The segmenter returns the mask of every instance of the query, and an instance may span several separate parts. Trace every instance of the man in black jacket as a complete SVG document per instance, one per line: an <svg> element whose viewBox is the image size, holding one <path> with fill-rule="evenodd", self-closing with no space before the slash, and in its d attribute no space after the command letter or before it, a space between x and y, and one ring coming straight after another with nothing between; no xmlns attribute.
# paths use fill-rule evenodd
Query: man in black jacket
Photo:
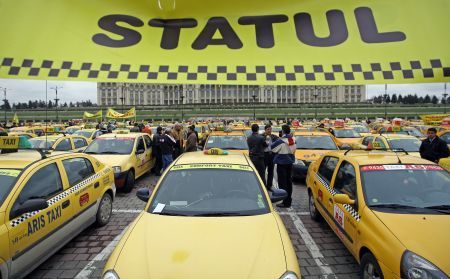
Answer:
<svg viewBox="0 0 450 279"><path fill-rule="evenodd" d="M162 127L160 126L158 126L156 130L156 134L153 137L153 155L155 158L155 165L153 170L156 176L160 176L161 175L162 163L162 154L159 139L163 136L162 133Z"/></svg>
<svg viewBox="0 0 450 279"><path fill-rule="evenodd" d="M265 126L265 131L263 135L265 139L267 146L264 150L264 158L265 168L267 171L267 177L266 186L269 191L272 188L273 184L274 168L274 164L273 160L274 158L274 154L272 153L271 146L278 138L276 135L272 134L272 126L269 124Z"/></svg>
<svg viewBox="0 0 450 279"><path fill-rule="evenodd" d="M441 140L437 135L437 130L434 128L429 128L427 132L427 139L423 140L420 149L420 154L423 159L426 159L436 163L438 163L440 159L449 157L449 150L447 145L445 141Z"/></svg>
<svg viewBox="0 0 450 279"><path fill-rule="evenodd" d="M259 127L256 123L251 126L252 131L252 135L250 135L247 139L248 146L249 150L249 156L265 186L266 184L265 173L264 154L264 150L267 146L267 144L264 137L258 134Z"/></svg>

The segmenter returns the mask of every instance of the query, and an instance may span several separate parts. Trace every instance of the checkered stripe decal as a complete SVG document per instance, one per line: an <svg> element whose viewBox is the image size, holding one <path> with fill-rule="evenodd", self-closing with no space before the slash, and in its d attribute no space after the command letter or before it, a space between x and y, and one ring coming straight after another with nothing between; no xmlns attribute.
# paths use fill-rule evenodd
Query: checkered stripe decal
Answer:
<svg viewBox="0 0 450 279"><path fill-rule="evenodd" d="M97 179L103 175L103 173L96 173L87 179L74 186L52 198L48 200L47 201L48 206L50 206L64 199L70 195L71 194L77 191L86 186ZM10 226L14 227L22 223L23 222L39 213L41 211L32 211L34 212L26 213L10 221Z"/></svg>
<svg viewBox="0 0 450 279"><path fill-rule="evenodd" d="M354 209L352 205L344 204L343 206L346 210L355 220L359 222L360 220L360 216L358 212ZM316 177L327 190L329 192L333 195L333 196L337 194L337 193L334 189L329 186L328 182L327 182L321 177L316 173Z"/></svg>
<svg viewBox="0 0 450 279"><path fill-rule="evenodd" d="M450 77L450 65L443 65L441 59L436 58L428 60L412 60L407 63L403 63L394 61L388 64L374 63L361 64L357 63L326 65L314 65L310 68L303 65L286 66L282 65L269 66L263 65L251 66L235 66L219 65L215 66L161 65L144 64L140 65L103 63L99 64L88 62L81 63L69 61L37 60L33 59L17 59L6 57L0 57L0 72L11 77L21 76L25 75L30 78L38 76L52 78L74 78L115 80L119 79L156 81L161 80L182 80L194 81L201 80L214 81L218 80L235 81L239 79L249 81L307 81L324 80L328 81L341 80L352 81L357 79L369 81L374 80L393 80L397 78L409 79L420 78Z"/></svg>

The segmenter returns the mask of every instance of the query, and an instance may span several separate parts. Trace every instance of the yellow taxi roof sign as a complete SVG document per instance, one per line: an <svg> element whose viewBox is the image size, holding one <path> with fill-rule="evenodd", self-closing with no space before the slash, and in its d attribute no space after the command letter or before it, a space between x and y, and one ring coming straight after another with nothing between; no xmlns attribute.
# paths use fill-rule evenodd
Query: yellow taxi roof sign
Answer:
<svg viewBox="0 0 450 279"><path fill-rule="evenodd" d="M17 136L4 136L0 137L0 149L18 149L19 147L19 142L20 138Z"/></svg>

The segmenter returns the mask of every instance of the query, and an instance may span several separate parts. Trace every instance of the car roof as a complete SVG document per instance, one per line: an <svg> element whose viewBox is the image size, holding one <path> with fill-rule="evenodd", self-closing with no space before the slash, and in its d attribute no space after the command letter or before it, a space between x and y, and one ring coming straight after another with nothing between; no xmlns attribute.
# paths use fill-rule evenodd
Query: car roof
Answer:
<svg viewBox="0 0 450 279"><path fill-rule="evenodd" d="M388 139L418 139L415 136L402 134L382 134L381 137L384 137Z"/></svg>
<svg viewBox="0 0 450 279"><path fill-rule="evenodd" d="M244 136L243 132L241 131L234 131L228 132L220 131L216 131L211 133L210 132L210 136Z"/></svg>
<svg viewBox="0 0 450 279"><path fill-rule="evenodd" d="M140 136L147 135L149 134L141 133L133 133L121 134L109 133L100 136L97 138L136 138Z"/></svg>
<svg viewBox="0 0 450 279"><path fill-rule="evenodd" d="M59 135L53 135L43 136L32 138L35 139L42 140L46 139L51 140L56 140L63 137L70 137L69 135L65 136L61 134L57 134Z"/></svg>
<svg viewBox="0 0 450 279"><path fill-rule="evenodd" d="M379 151L375 150L371 151L359 150L335 151L326 154L326 156L333 156L343 158L347 158L351 159L361 166L366 165L392 164L424 164L428 165L433 163L427 160L423 159L400 152ZM398 162L400 158L401 163Z"/></svg>
<svg viewBox="0 0 450 279"><path fill-rule="evenodd" d="M42 159L41 154L35 150L20 150L17 152L2 154L0 156L0 168L13 169L22 169L33 163L38 161ZM58 152L60 151L47 155L47 158L51 158L59 156L68 156L66 155L74 156L78 154L69 152Z"/></svg>
<svg viewBox="0 0 450 279"><path fill-rule="evenodd" d="M325 132L311 131L298 131L293 134L296 136L329 136L331 135Z"/></svg>
<svg viewBox="0 0 450 279"><path fill-rule="evenodd" d="M226 155L205 155L203 152L200 151L196 152L191 152L183 153L175 163L175 165L194 164L233 164L249 166L249 162L246 155L234 153Z"/></svg>

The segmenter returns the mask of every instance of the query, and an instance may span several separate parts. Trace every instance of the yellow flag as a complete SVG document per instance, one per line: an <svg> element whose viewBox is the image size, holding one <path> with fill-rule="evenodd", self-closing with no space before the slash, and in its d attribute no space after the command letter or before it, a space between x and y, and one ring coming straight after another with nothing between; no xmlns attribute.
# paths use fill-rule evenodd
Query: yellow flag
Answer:
<svg viewBox="0 0 450 279"><path fill-rule="evenodd" d="M108 110L106 114L106 118L117 119L124 119L133 118L136 116L136 112L134 107L124 113L123 114L118 112L111 108L108 108Z"/></svg>
<svg viewBox="0 0 450 279"><path fill-rule="evenodd" d="M18 124L19 123L19 119L17 113L14 113L13 120L12 118L12 123L14 123Z"/></svg>
<svg viewBox="0 0 450 279"><path fill-rule="evenodd" d="M88 0L65 1L60 0L0 0L0 78L52 79L115 82L181 83L295 85L377 84L423 82L450 82L450 57L448 49L450 34L450 0L232 0L222 1L200 0Z"/></svg>

